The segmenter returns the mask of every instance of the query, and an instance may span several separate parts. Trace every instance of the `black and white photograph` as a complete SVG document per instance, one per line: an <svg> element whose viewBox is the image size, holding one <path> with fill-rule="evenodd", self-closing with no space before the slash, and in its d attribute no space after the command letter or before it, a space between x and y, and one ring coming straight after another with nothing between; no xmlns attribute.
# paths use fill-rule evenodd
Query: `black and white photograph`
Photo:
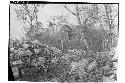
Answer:
<svg viewBox="0 0 125 83"><path fill-rule="evenodd" d="M61 83L65 82L70 83L83 83L90 82L94 83L103 82L117 82L118 56L119 58L117 48L118 48L119 30L119 3L102 3L80 2L60 2L38 1L10 1L9 6L9 32L8 55L8 81L15 81L38 82L57 82Z"/></svg>

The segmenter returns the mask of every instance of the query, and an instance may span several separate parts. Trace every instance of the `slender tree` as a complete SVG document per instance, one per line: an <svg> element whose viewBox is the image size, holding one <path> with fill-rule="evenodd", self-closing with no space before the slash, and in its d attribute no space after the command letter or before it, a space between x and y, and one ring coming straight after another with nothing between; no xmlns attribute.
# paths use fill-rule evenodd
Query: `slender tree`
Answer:
<svg viewBox="0 0 125 83"><path fill-rule="evenodd" d="M35 33L39 32L39 29L43 29L42 26L43 28L43 24L42 23L38 21L38 15L37 14L39 10L39 7L42 7L43 9L44 5L45 4L19 4L17 5L16 6L15 11L17 15L18 20L22 22L23 22L24 26L23 27L26 33L26 37L29 37L27 38L32 39L32 36L36 34Z"/></svg>

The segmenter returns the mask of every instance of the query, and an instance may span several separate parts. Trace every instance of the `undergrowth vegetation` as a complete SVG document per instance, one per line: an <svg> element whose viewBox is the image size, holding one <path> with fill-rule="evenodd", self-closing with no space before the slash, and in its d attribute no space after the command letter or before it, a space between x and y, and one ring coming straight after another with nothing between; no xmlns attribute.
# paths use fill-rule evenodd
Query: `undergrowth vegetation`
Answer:
<svg viewBox="0 0 125 83"><path fill-rule="evenodd" d="M10 43L9 49L10 53L10 61L12 68L16 68L19 70L14 72L17 73L19 73L17 81L18 80L25 81L47 81L66 82L101 82L105 80L105 78L109 78L109 79L114 81L117 80L116 77L116 69L117 69L115 64L117 61L117 59L114 59L115 52L114 54L112 50L108 52L97 52L95 53L89 50L83 50L75 49L67 50L67 53L63 53L62 50L60 50L55 47L49 47L45 44L35 41L33 42L26 40L20 41L22 40L12 40L11 38Z"/></svg>

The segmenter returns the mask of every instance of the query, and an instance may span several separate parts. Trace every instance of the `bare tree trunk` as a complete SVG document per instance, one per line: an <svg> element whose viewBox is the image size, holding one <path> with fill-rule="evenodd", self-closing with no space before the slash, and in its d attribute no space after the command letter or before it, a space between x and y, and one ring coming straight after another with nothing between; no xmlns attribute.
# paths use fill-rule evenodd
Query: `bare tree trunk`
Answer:
<svg viewBox="0 0 125 83"><path fill-rule="evenodd" d="M79 13L79 9L77 3L76 5L76 14L78 23L80 28L82 28L82 26L81 21L79 15L80 17Z"/></svg>
<svg viewBox="0 0 125 83"><path fill-rule="evenodd" d="M111 4L104 4L106 14L107 20L107 22L109 29L113 29L113 20L115 19L111 18L114 16L111 15L112 11Z"/></svg>

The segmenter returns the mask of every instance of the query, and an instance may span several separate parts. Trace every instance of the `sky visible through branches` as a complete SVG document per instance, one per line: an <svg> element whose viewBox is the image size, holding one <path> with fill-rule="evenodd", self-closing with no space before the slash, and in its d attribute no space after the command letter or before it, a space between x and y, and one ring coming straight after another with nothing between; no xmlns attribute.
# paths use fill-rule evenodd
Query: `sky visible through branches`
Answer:
<svg viewBox="0 0 125 83"><path fill-rule="evenodd" d="M44 26L46 26L47 19L48 21L52 15L53 16L64 14L66 13L70 14L70 20L71 18L70 22L74 24L78 23L77 22L75 19L74 21L75 17L66 10L63 6L63 4L47 4L49 5L45 5L45 7L44 7L39 10L38 19L40 22L44 23ZM16 7L14 4L10 4L10 31L11 29L10 33L12 38L16 38L20 39L22 35L23 37L24 35L24 33L22 29L23 25L19 22L16 16L16 14L14 10L15 6Z"/></svg>

